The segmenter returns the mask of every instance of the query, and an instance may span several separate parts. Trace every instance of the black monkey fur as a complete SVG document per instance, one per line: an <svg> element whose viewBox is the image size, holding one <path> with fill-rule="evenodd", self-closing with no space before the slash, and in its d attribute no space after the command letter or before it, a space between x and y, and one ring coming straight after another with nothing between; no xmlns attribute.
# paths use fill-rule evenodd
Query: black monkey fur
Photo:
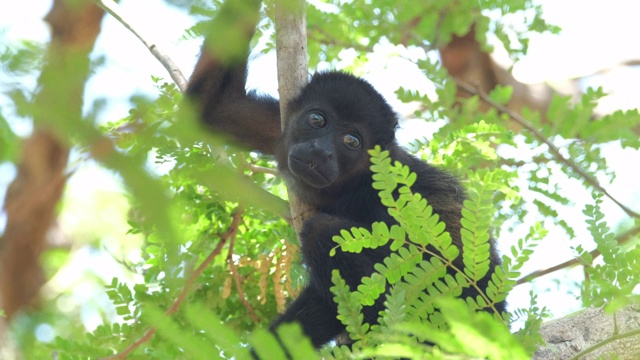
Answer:
<svg viewBox="0 0 640 360"><path fill-rule="evenodd" d="M353 227L369 227L374 221L394 222L373 188L368 150L377 145L390 152L390 157L408 166L418 175L412 191L421 194L445 223L455 245L462 249L460 238L461 211L465 197L463 188L456 178L415 158L400 147L395 141L396 114L379 93L366 81L342 72L327 72L315 74L299 96L288 107L289 118L286 128L281 132L278 100L245 92L247 57L253 29L246 28L241 60L225 61L203 50L189 83L187 94L200 107L202 120L214 131L225 133L238 143L267 154L275 154L280 172L292 193L317 212L304 222L300 235L301 251L310 275L309 284L283 314L271 324L271 329L284 322L299 321L315 347L320 347L345 331L345 327L336 319L337 307L330 291L332 270L337 268L353 291L364 277L372 274L375 265L390 254L389 248L366 249L358 254L338 252L334 257L329 256L329 250L336 245L331 238L341 230ZM383 308L384 295L372 306L364 308L365 322L377 323L378 314ZM254 13L248 15L237 12L235 16L256 18L260 2L247 1ZM491 270L500 263L493 241L491 247ZM478 295L473 288L463 291L462 297ZM487 286L488 276L479 282L482 289ZM505 306L502 302L497 308L502 312ZM462 262L459 258L456 265L462 268Z"/></svg>

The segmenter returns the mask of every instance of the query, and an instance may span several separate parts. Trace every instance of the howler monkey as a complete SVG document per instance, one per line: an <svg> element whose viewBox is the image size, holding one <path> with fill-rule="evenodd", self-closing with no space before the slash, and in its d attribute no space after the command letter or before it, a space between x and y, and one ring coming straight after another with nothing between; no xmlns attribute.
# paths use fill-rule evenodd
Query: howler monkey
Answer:
<svg viewBox="0 0 640 360"><path fill-rule="evenodd" d="M463 188L456 178L415 158L400 147L395 141L396 114L381 95L366 81L343 72L325 72L315 74L299 96L290 103L287 110L289 120L281 133L278 100L245 91L247 59L254 23L246 22L245 37L240 45L244 51L241 58L226 59L204 49L191 76L187 94L200 106L202 120L215 131L224 132L239 143L267 154L275 154L279 171L291 191L304 203L315 210L315 214L305 220L300 233L301 253L309 271L309 284L283 314L272 323L271 329L284 322L299 321L315 347L319 347L344 332L345 328L337 318L337 307L330 291L332 270L337 268L353 291L364 277L372 274L375 265L391 253L388 247L366 249L357 254L336 251L335 256L329 256L330 249L336 246L331 237L350 227L369 227L376 221L395 223L385 207L381 204L376 190L372 188L372 176L368 151L376 145L390 152L390 157L406 165L417 174L417 180L411 189L424 197L443 221L455 244L461 249L460 228L461 211L465 197ZM225 2L222 9L232 21L258 20L260 1L244 1L251 12L224 9L230 1ZM382 296L375 304L364 308L365 321L375 324L384 301ZM492 242L491 247L491 270L500 262ZM206 41L225 41L225 34L215 33ZM475 289L466 289L461 296L477 296ZM486 286L487 278L480 281L480 286ZM457 265L463 268L459 259Z"/></svg>

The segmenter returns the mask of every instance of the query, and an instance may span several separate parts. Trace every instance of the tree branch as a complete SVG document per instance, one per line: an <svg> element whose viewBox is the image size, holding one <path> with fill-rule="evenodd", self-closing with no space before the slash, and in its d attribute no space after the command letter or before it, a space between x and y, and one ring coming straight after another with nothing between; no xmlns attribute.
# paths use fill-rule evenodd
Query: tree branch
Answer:
<svg viewBox="0 0 640 360"><path fill-rule="evenodd" d="M483 101L496 109L501 113L506 114L520 125L528 130L540 141L548 146L549 150L559 162L566 165L587 181L592 187L601 192L616 204L629 216L635 218L640 218L640 214L630 209L615 198L594 178L573 162L563 156L560 152L558 148L527 120L519 114L492 100L487 93L464 82L456 79L458 88L472 95L476 95Z"/></svg>
<svg viewBox="0 0 640 360"><path fill-rule="evenodd" d="M279 176L279 174L277 170L276 169L260 166L247 162L245 165L247 169L248 169L254 173L262 173L269 174L275 176Z"/></svg>
<svg viewBox="0 0 640 360"><path fill-rule="evenodd" d="M254 173L262 173L269 174L275 176L279 176L279 171L278 173L277 169L266 167L256 165L252 163L245 157L243 153L239 153L240 157L243 162L243 167L253 172Z"/></svg>
<svg viewBox="0 0 640 360"><path fill-rule="evenodd" d="M97 4L105 10L124 26L140 40L159 61L165 68L180 90L184 93L187 87L187 83L186 79L178 67L168 55L158 46L156 41L152 41L146 40L154 38L149 33L141 34L141 26L134 26L135 21L125 16L124 13L117 3L111 0L95 0Z"/></svg>
<svg viewBox="0 0 640 360"><path fill-rule="evenodd" d="M246 298L242 284L242 279L241 279L236 266L233 259L233 250L235 242L236 236L235 234L230 238L229 245L229 251L227 256L227 260L234 282L234 284L241 302L247 310L251 318L255 323L259 323L260 321L253 308Z"/></svg>
<svg viewBox="0 0 640 360"><path fill-rule="evenodd" d="M575 258L542 270L538 270L524 276L517 280L515 286L530 282L535 279L559 270L561 269L583 264L579 258ZM637 235L640 234L640 227L635 227L626 232L617 238L617 243L619 246L627 242L632 239ZM597 249L593 249L590 253L593 259L601 255L601 252Z"/></svg>
<svg viewBox="0 0 640 360"><path fill-rule="evenodd" d="M536 360L556 360L560 359L583 360L592 360L609 357L614 354L621 359L637 359L640 352L640 330L638 330L638 305L629 305L612 314L608 313L602 308L587 308L568 316L550 321L542 325L540 332L546 344L539 347L531 359Z"/></svg>
<svg viewBox="0 0 640 360"><path fill-rule="evenodd" d="M174 302L165 314L169 316L176 312L189 293L195 281L213 261L220 253L223 247L229 239L235 238L240 223L242 219L243 208L239 206L232 215L232 222L226 232L220 235L220 241L216 247L207 257L194 271L188 279L180 293ZM104 358L101 360L124 360L130 354L143 344L152 338L156 331L156 328L152 327L141 337L122 351L113 355Z"/></svg>
<svg viewBox="0 0 640 360"><path fill-rule="evenodd" d="M640 335L640 329L636 329L628 332L617 334L617 333L606 339L582 351L571 358L570 360L579 360L584 359L586 355L595 353L598 350L606 346L610 345L619 340L630 340ZM636 344L635 347L638 348L637 341L632 342ZM634 355L638 355L637 351Z"/></svg>

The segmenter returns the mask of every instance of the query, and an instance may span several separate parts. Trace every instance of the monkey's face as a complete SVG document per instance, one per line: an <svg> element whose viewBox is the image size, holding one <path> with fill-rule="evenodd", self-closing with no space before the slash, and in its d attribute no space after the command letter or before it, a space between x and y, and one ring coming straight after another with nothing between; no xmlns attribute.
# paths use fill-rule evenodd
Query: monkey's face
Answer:
<svg viewBox="0 0 640 360"><path fill-rule="evenodd" d="M288 169L295 177L297 181L301 181L314 188L319 189L325 188L342 179L361 163L366 154L362 133L352 124L340 121L339 115L328 111L324 111L314 108L302 112L293 122L290 129L285 133L285 146L288 150L286 162Z"/></svg>
<svg viewBox="0 0 640 360"><path fill-rule="evenodd" d="M381 95L365 81L348 74L336 72L314 74L309 84L302 90L301 94L288 105L287 113L290 118L284 130L276 154L280 171L291 185L303 185L298 191L310 191L321 196L328 196L362 176L370 177L368 149L378 144L384 149L394 141L394 133L397 117Z"/></svg>

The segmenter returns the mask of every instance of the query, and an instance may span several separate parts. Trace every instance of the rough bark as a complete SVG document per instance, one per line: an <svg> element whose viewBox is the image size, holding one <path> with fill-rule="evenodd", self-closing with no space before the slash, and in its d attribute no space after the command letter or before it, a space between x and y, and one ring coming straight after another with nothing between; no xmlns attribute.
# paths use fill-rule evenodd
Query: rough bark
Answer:
<svg viewBox="0 0 640 360"><path fill-rule="evenodd" d="M538 360L554 360L573 359L590 360L599 358L610 359L615 353L616 358L632 360L640 359L640 306L630 306L619 311L615 315L606 313L600 308L589 308L572 315L553 320L543 325L541 332L547 344L535 353L533 359ZM601 343L601 347L590 349Z"/></svg>

